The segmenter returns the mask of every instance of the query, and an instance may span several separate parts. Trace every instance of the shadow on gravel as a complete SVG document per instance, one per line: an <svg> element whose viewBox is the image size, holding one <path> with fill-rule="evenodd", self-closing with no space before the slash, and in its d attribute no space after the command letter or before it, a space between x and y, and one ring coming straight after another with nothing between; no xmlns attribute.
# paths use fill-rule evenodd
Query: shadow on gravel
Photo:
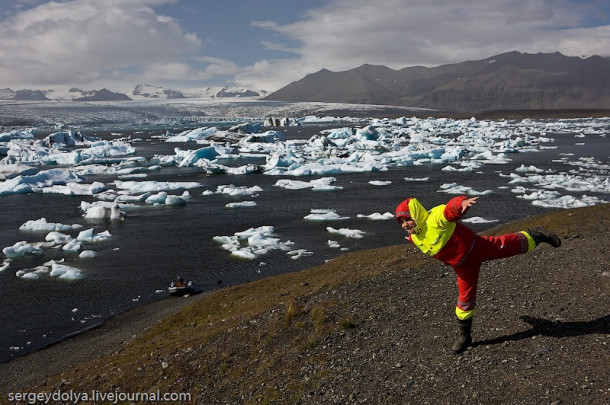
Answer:
<svg viewBox="0 0 610 405"><path fill-rule="evenodd" d="M532 329L492 339L476 342L472 346L496 344L530 338L534 336L565 337L578 336L592 334L610 334L610 315L607 315L591 321L575 322L571 322L551 321L546 319L527 316L519 317L524 321L533 327Z"/></svg>

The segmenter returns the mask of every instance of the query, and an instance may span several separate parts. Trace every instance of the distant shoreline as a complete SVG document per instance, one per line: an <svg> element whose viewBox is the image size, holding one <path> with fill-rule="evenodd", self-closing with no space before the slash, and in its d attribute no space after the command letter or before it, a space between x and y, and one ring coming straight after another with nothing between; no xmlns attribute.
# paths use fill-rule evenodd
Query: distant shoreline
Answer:
<svg viewBox="0 0 610 405"><path fill-rule="evenodd" d="M325 115L347 116L377 118L389 118L405 116L412 116L422 118L430 117L460 119L468 119L472 117L481 120L520 119L532 118L537 119L546 119L593 118L597 118L610 117L610 109L553 109L545 110L541 109L531 110L494 110L475 112L440 111L428 110L423 111L419 110L409 110L409 107L401 107L381 106L376 110L373 109L364 111L343 110L339 109L335 110L325 110Z"/></svg>

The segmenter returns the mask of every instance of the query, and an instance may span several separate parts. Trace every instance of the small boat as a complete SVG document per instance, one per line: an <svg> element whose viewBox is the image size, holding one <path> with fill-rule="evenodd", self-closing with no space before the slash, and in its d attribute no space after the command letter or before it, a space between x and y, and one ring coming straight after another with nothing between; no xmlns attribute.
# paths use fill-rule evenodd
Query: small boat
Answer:
<svg viewBox="0 0 610 405"><path fill-rule="evenodd" d="M198 286L194 285L192 281L185 282L181 277L176 281L172 281L168 289L170 295L175 296L181 296L199 293L202 292L202 288Z"/></svg>

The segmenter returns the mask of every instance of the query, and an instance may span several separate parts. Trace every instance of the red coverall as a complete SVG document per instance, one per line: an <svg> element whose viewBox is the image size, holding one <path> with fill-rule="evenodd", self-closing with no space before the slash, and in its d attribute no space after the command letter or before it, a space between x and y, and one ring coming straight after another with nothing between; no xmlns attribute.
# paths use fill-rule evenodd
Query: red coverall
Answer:
<svg viewBox="0 0 610 405"><path fill-rule="evenodd" d="M512 233L499 236L486 236L478 235L472 230L458 221L464 216L467 211L462 212L461 203L468 197L460 196L452 199L445 205L440 205L427 212L419 202L413 198L406 200L396 208L396 218L408 217L414 220L418 228L415 235L409 235L408 239L425 253L453 267L456 273L459 295L456 307L456 314L460 320L464 320L472 317L475 311L477 286L480 268L483 262L491 260L504 258L530 251L536 246L532 238L527 232Z"/></svg>

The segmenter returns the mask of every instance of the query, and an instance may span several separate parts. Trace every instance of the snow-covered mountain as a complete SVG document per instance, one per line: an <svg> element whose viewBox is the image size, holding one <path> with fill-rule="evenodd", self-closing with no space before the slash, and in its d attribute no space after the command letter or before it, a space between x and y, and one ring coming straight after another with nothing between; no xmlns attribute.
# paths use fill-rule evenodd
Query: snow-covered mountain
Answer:
<svg viewBox="0 0 610 405"><path fill-rule="evenodd" d="M183 91L176 90L164 87L144 84L138 84L131 93L115 92L104 88L100 90L84 90L77 88L71 88L67 90L52 89L48 90L13 90L9 88L0 89L0 100L22 100L39 101L46 100L69 101L107 101L130 100L157 100L187 98L258 98L266 96L268 92L261 90L253 90L242 87L231 87L227 86L217 87L206 87L191 89Z"/></svg>
<svg viewBox="0 0 610 405"><path fill-rule="evenodd" d="M132 99L168 99L185 98L184 94L180 91L166 88L163 87L144 84L138 84L131 93Z"/></svg>
<svg viewBox="0 0 610 405"><path fill-rule="evenodd" d="M205 87L196 89L192 89L184 92L185 96L189 97L204 98L221 98L234 97L238 98L253 97L262 97L266 96L268 92L261 90L254 90L240 87L221 86L223 87Z"/></svg>
<svg viewBox="0 0 610 405"><path fill-rule="evenodd" d="M111 101L128 100L132 99L123 93L113 92L105 88L100 90L96 90L85 92L85 94L80 97L72 99L75 101Z"/></svg>
<svg viewBox="0 0 610 405"><path fill-rule="evenodd" d="M46 100L50 100L47 96L50 90L20 90L14 91L8 87L4 89L0 89L0 100L30 100L35 101Z"/></svg>

